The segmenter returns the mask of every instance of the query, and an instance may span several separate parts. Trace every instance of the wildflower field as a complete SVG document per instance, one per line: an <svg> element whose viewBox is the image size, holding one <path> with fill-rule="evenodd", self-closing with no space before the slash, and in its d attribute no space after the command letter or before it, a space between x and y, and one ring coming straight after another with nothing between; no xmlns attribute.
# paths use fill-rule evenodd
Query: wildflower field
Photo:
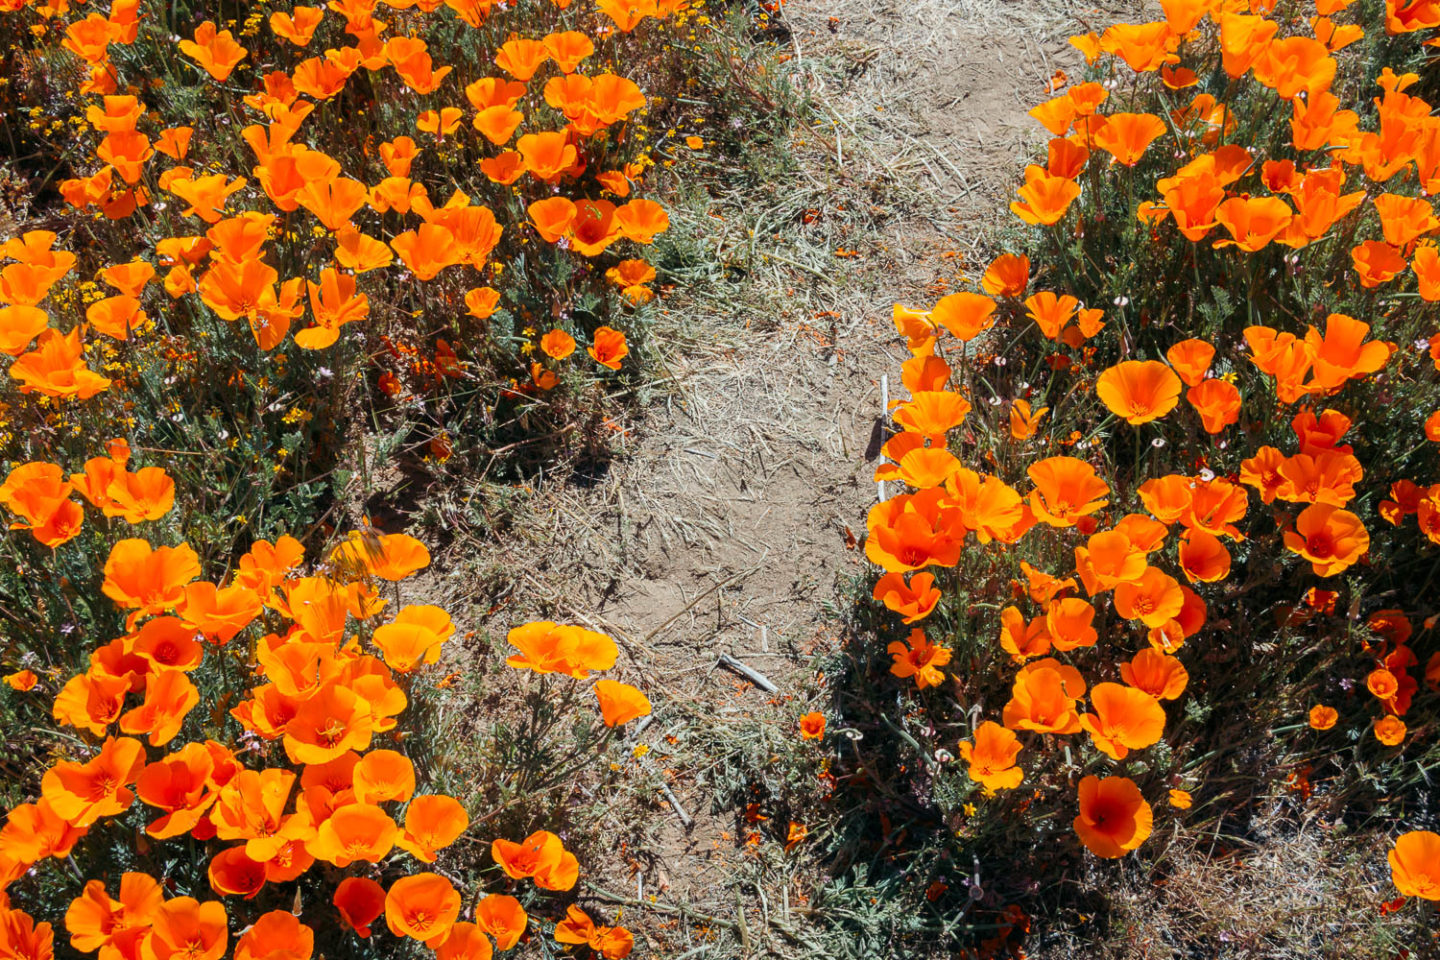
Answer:
<svg viewBox="0 0 1440 960"><path fill-rule="evenodd" d="M0 960L563 957L1440 957L1440 808L1440 210L1440 0L1164 0L1157 9L1075 10L1032 2L860 10L837 0L333 0L329 3L0 0L0 716Z"/></svg>

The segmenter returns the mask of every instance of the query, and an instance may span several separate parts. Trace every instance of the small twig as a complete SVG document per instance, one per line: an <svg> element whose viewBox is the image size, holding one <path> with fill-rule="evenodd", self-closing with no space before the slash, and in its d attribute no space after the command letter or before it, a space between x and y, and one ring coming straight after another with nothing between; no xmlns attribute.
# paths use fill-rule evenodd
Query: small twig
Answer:
<svg viewBox="0 0 1440 960"><path fill-rule="evenodd" d="M726 654L720 654L718 664L740 675L753 683L758 687L768 693L774 694L779 692L779 688L769 678L733 657Z"/></svg>

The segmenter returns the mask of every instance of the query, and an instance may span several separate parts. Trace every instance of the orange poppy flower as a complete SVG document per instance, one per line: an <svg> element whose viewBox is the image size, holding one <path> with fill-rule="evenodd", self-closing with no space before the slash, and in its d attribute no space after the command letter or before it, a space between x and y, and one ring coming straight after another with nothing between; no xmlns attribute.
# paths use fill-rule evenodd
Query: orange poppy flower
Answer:
<svg viewBox="0 0 1440 960"><path fill-rule="evenodd" d="M643 244L650 244L657 234L665 232L669 227L669 217L659 203L646 199L635 199L615 209L615 220L624 236L633 241Z"/></svg>
<svg viewBox="0 0 1440 960"><path fill-rule="evenodd" d="M1193 388L1200 385L1206 378L1215 354L1215 347L1206 341L1198 339L1189 339L1175 344L1167 352L1167 359L1186 385Z"/></svg>
<svg viewBox="0 0 1440 960"><path fill-rule="evenodd" d="M1375 722L1373 729L1376 739L1383 745L1393 747L1403 743L1407 730L1405 723L1396 716L1392 715L1386 715Z"/></svg>
<svg viewBox="0 0 1440 960"><path fill-rule="evenodd" d="M543 42L530 39L516 38L507 41L501 47L495 58L496 65L522 83L528 82L534 74L550 57L550 53Z"/></svg>
<svg viewBox="0 0 1440 960"><path fill-rule="evenodd" d="M1037 430L1039 422L1049 410L1049 406L1033 409L1028 401L1023 399L1017 399L1012 402L1009 420L1010 435L1016 440L1023 441L1033 436Z"/></svg>
<svg viewBox="0 0 1440 960"><path fill-rule="evenodd" d="M938 685L944 681L944 673L939 668L949 663L952 656L951 648L931 644L921 628L914 628L905 642L895 641L888 644L887 651L892 657L891 674L901 679L913 677L919 690Z"/></svg>
<svg viewBox="0 0 1440 960"><path fill-rule="evenodd" d="M125 696L131 685L130 678L114 677L92 666L89 670L70 679L56 697L52 713L57 722L85 729L95 736L105 736L108 725L119 719Z"/></svg>
<svg viewBox="0 0 1440 960"><path fill-rule="evenodd" d="M1216 582L1225 579L1230 574L1231 557L1223 542L1213 534L1201 529L1188 529L1182 536L1179 549L1179 559L1182 569L1190 582Z"/></svg>
<svg viewBox="0 0 1440 960"><path fill-rule="evenodd" d="M941 591L934 586L935 577L930 573L913 573L908 583L901 573L887 573L877 582L872 595L891 610L901 615L903 623L909 625L925 618L932 612L941 599Z"/></svg>
<svg viewBox="0 0 1440 960"><path fill-rule="evenodd" d="M436 960L491 960L494 952L489 939L477 924L469 922L457 922L451 928L443 943L437 946L435 952Z"/></svg>
<svg viewBox="0 0 1440 960"><path fill-rule="evenodd" d="M1067 294L1059 296L1050 291L1041 291L1026 299L1024 303L1027 309L1027 315L1032 318L1045 336L1051 339L1059 339L1066 326L1074 316L1079 306L1079 301L1074 297Z"/></svg>
<svg viewBox="0 0 1440 960"><path fill-rule="evenodd" d="M958 562L963 545L965 530L958 511L944 489L937 488L894 497L872 506L867 517L866 557L888 572L896 573L919 569L930 565L953 566Z"/></svg>
<svg viewBox="0 0 1440 960"><path fill-rule="evenodd" d="M1432 901L1440 900L1440 835L1429 831L1411 831L1401 835L1387 855L1391 868L1392 881L1402 896L1419 898Z"/></svg>
<svg viewBox="0 0 1440 960"><path fill-rule="evenodd" d="M262 608L262 602L251 589L239 584L221 589L210 583L201 581L187 584L185 588L185 599L178 609L185 623L218 644L227 643L258 616Z"/></svg>
<svg viewBox="0 0 1440 960"><path fill-rule="evenodd" d="M177 44L179 51L194 60L217 81L223 83L235 68L245 57L248 51L237 43L229 30L218 31L214 22L206 20L196 28L191 40L180 40Z"/></svg>
<svg viewBox="0 0 1440 960"><path fill-rule="evenodd" d="M1080 718L1076 710L1076 699L1085 693L1085 684L1078 671L1051 658L1046 658L1026 665L1018 673L1012 688L1012 697L1001 712L1004 726L1011 729L1026 729L1044 733L1070 734L1081 730Z"/></svg>
<svg viewBox="0 0 1440 960"><path fill-rule="evenodd" d="M403 609L394 621L376 628L371 640L381 651L387 666L399 673L409 673L439 660L444 641L454 628L445 612L433 607L425 608L410 606Z"/></svg>
<svg viewBox="0 0 1440 960"><path fill-rule="evenodd" d="M301 705L293 718L286 724L283 741L288 757L295 763L323 763L336 758L348 750L367 750L371 742L375 721L370 703L351 689L336 683L330 683Z"/></svg>
<svg viewBox="0 0 1440 960"><path fill-rule="evenodd" d="M1258 252L1289 226L1293 213L1289 205L1277 197L1233 197L1219 204L1215 211L1215 220L1230 233L1231 239L1215 240L1215 247L1235 246L1247 252Z"/></svg>
<svg viewBox="0 0 1440 960"><path fill-rule="evenodd" d="M3 676L3 682L12 689L18 692L24 693L34 689L38 682L38 677L34 672L28 669L23 669Z"/></svg>
<svg viewBox="0 0 1440 960"><path fill-rule="evenodd" d="M425 223L416 230L405 231L390 241L390 245L417 279L424 281L434 279L441 270L461 262L461 253L453 232L439 224Z"/></svg>
<svg viewBox="0 0 1440 960"><path fill-rule="evenodd" d="M544 889L560 891L572 889L578 878L578 861L572 853L565 851L559 837L546 831L538 831L519 843L497 838L492 843L492 855L507 875L514 879L533 878L537 885Z"/></svg>
<svg viewBox="0 0 1440 960"><path fill-rule="evenodd" d="M603 634L578 627L542 621L523 625L510 630L506 640L520 652L507 658L507 664L518 669L531 669L538 673L561 673L584 680L591 671L604 671L613 667L618 656L618 648L612 639Z"/></svg>
<svg viewBox="0 0 1440 960"><path fill-rule="evenodd" d="M133 956L138 954L141 940L146 937L153 917L164 903L164 896L159 882L145 873L127 872L122 875L118 899L110 897L102 881L92 880L87 882L81 895L72 900L65 916L65 925L70 934L71 947L82 952L104 951L106 955Z"/></svg>
<svg viewBox="0 0 1440 960"><path fill-rule="evenodd" d="M297 6L290 13L278 12L272 13L268 22L272 32L300 48L308 46L324 15L324 8Z"/></svg>
<svg viewBox="0 0 1440 960"><path fill-rule="evenodd" d="M1031 465L1026 472L1036 487L1029 496L1029 504L1038 520L1055 527L1073 527L1079 518L1095 513L1104 508L1109 501L1104 499L1110 492L1108 485L1096 475L1095 468L1085 461L1070 457L1061 456L1047 458Z"/></svg>
<svg viewBox="0 0 1440 960"><path fill-rule="evenodd" d="M944 327L953 335L963 342L971 341L994 325L995 301L988 297L968 292L962 292L947 296L938 301L931 312L932 321Z"/></svg>
<svg viewBox="0 0 1440 960"><path fill-rule="evenodd" d="M479 928L494 937L496 948L503 951L511 949L518 943L528 924L528 917L516 897L500 894L488 894L475 907L475 922Z"/></svg>
<svg viewBox="0 0 1440 960"><path fill-rule="evenodd" d="M1182 382L1168 366L1157 361L1125 361L1101 373L1096 385L1096 393L1110 411L1133 425L1144 424L1165 416L1178 404Z"/></svg>
<svg viewBox="0 0 1440 960"><path fill-rule="evenodd" d="M1017 607L1007 606L1001 613L1000 646L1017 662L1048 654L1052 646L1046 617L1037 617L1027 624L1023 615Z"/></svg>
<svg viewBox="0 0 1440 960"><path fill-rule="evenodd" d="M144 956L164 960L219 960L224 956L228 942L228 925L226 912L220 901L208 901L201 903L190 897L177 897L164 902L156 908L151 920L150 937L144 943Z"/></svg>
<svg viewBox="0 0 1440 960"><path fill-rule="evenodd" d="M1022 747L1013 731L991 721L985 721L975 729L973 741L963 740L959 743L959 754L969 765L968 775L972 781L980 783L989 791L1017 788L1023 779L1023 771L1015 764Z"/></svg>
<svg viewBox="0 0 1440 960"><path fill-rule="evenodd" d="M442 794L417 797L407 806L404 832L395 843L425 863L433 863L439 851L454 843L468 829L469 817L463 806L455 798Z"/></svg>
<svg viewBox="0 0 1440 960"><path fill-rule="evenodd" d="M1095 609L1089 602L1079 598L1066 598L1050 602L1045 617L1046 631L1055 650L1063 652L1079 648L1093 646L1098 640L1098 634L1093 624Z"/></svg>
<svg viewBox="0 0 1440 960"><path fill-rule="evenodd" d="M240 896L252 900L266 884L266 865L247 856L245 845L225 849L212 857L208 869L208 877L212 891L223 896Z"/></svg>
<svg viewBox="0 0 1440 960"><path fill-rule="evenodd" d="M1023 295L1028 284L1031 263L1026 255L1004 254L995 259L987 268L981 280L982 287L988 295L999 297L1018 297Z"/></svg>
<svg viewBox="0 0 1440 960"><path fill-rule="evenodd" d="M276 960L281 957L287 960L308 960L314 953L314 932L292 913L285 910L274 910L264 914L238 939L232 960Z"/></svg>
<svg viewBox="0 0 1440 960"><path fill-rule="evenodd" d="M1050 226L1063 219L1071 204L1081 194L1081 187L1074 180L1050 175L1045 169L1035 165L1026 167L1024 185L1016 190L1021 200L1010 203L1010 209L1018 217L1028 224Z"/></svg>
<svg viewBox="0 0 1440 960"><path fill-rule="evenodd" d="M1211 379L1187 390L1186 399L1201 416L1202 424L1207 433L1214 435L1221 433L1227 426L1238 422L1241 408L1241 393L1230 381Z"/></svg>
<svg viewBox="0 0 1440 960"><path fill-rule="evenodd" d="M895 422L903 431L918 433L942 442L945 433L962 423L971 409L971 404L960 394L948 390L912 392L911 399L899 405L892 414Z"/></svg>
<svg viewBox="0 0 1440 960"><path fill-rule="evenodd" d="M1120 615L1131 620L1139 620L1149 627L1160 627L1176 617L1184 603L1184 596L1177 581L1157 568L1149 567L1140 578L1134 581L1120 583L1115 588L1115 608Z"/></svg>
<svg viewBox="0 0 1440 960"><path fill-rule="evenodd" d="M1164 732L1165 712L1155 697L1135 687L1112 683L1099 683L1090 692L1091 705L1095 712L1082 715L1080 719L1081 726L1090 734L1098 750L1117 760L1123 760L1131 749L1143 749L1159 741Z"/></svg>
<svg viewBox="0 0 1440 960"><path fill-rule="evenodd" d="M145 832L158 840L190 833L218 798L220 793L213 789L212 778L216 772L215 758L205 743L188 743L180 750L146 766L139 775L135 792L143 803L164 811L163 815L148 825Z"/></svg>
<svg viewBox="0 0 1440 960"><path fill-rule="evenodd" d="M801 740L823 740L826 724L826 719L824 715L818 712L813 711L801 716L798 724Z"/></svg>
<svg viewBox="0 0 1440 960"><path fill-rule="evenodd" d="M1266 43L1255 60L1252 68L1255 79L1262 84L1275 90L1282 99L1292 99L1303 93L1309 98L1328 91L1336 75L1338 64L1324 43L1310 37L1291 36Z"/></svg>
<svg viewBox="0 0 1440 960"><path fill-rule="evenodd" d="M576 147L569 142L566 133L548 131L521 136L515 146L525 170L543 182L554 183L565 173L575 166L577 159Z"/></svg>
<svg viewBox="0 0 1440 960"><path fill-rule="evenodd" d="M175 738L188 714L199 702L199 691L183 671L176 669L162 669L147 678L144 700L142 704L119 717L120 731L130 734L147 734L152 746L162 746Z"/></svg>
<svg viewBox="0 0 1440 960"><path fill-rule="evenodd" d="M1139 847L1150 834L1153 826L1153 812L1133 781L1123 777L1100 778L1086 775L1079 785L1079 814L1072 823L1083 844L1093 853L1102 858L1117 858Z"/></svg>
<svg viewBox="0 0 1440 960"><path fill-rule="evenodd" d="M41 330L35 350L21 355L9 367L9 377L19 382L21 393L37 392L49 397L70 397L86 400L109 388L111 380L91 371L84 364L82 357L84 348L81 339L81 329L78 325L66 335L52 329Z"/></svg>
<svg viewBox="0 0 1440 960"><path fill-rule="evenodd" d="M1344 571L1357 562L1369 549L1370 537L1359 517L1332 504L1316 503L1305 508L1296 519L1294 531L1286 532L1284 538L1287 549L1309 560L1317 576L1332 576Z"/></svg>
<svg viewBox="0 0 1440 960"><path fill-rule="evenodd" d="M134 795L128 788L138 777L145 764L143 745L137 739L108 737L98 755L84 763L60 761L44 774L41 784L41 794L56 814L77 827L87 827L102 817L113 816L128 810L134 800Z"/></svg>
<svg viewBox="0 0 1440 960"><path fill-rule="evenodd" d="M596 680L592 688L598 700L604 722L607 727L615 727L651 713L651 704L647 697L638 689L630 685L607 679Z"/></svg>
<svg viewBox="0 0 1440 960"><path fill-rule="evenodd" d="M1107 122L1094 135L1093 141L1095 145L1111 154L1119 164L1132 168L1140 159L1153 141L1165 133L1167 128L1165 122L1158 116L1147 113L1117 113L1107 116Z"/></svg>
<svg viewBox="0 0 1440 960"><path fill-rule="evenodd" d="M386 910L386 892L375 880L362 877L347 877L340 882L335 891L332 900L344 923L362 938L369 938L371 925Z"/></svg>
<svg viewBox="0 0 1440 960"><path fill-rule="evenodd" d="M1312 381L1306 384L1307 389L1325 391L1336 389L1350 379L1362 378L1377 372L1384 367L1397 348L1395 344L1383 341L1365 339L1370 330L1370 325L1343 314L1329 314L1323 336L1314 326L1309 328L1304 341L1312 354Z"/></svg>
<svg viewBox="0 0 1440 960"><path fill-rule="evenodd" d="M557 328L549 331L541 338L540 343L541 350L549 357L556 360L563 360L572 355L576 347L576 342L573 336Z"/></svg>
<svg viewBox="0 0 1440 960"><path fill-rule="evenodd" d="M1152 648L1139 651L1129 662L1120 664L1121 676L1125 683L1159 700L1174 700L1181 695L1188 684L1188 673L1179 659Z"/></svg>
<svg viewBox="0 0 1440 960"><path fill-rule="evenodd" d="M1248 498L1243 488L1223 478L1216 478L1208 481L1198 480L1191 481L1189 502L1180 520L1185 527L1205 530L1218 536L1225 536L1235 540L1243 539L1235 522L1243 518L1248 510Z"/></svg>
<svg viewBox="0 0 1440 960"><path fill-rule="evenodd" d="M58 813L43 795L37 802L17 805L9 811L7 823L0 831L0 854L28 865L49 857L65 858L69 856L75 844L88 833L88 827L75 826Z"/></svg>
<svg viewBox="0 0 1440 960"><path fill-rule="evenodd" d="M363 804L377 804L388 801L406 802L414 795L415 781L414 766L409 759L394 750L372 750L357 760L350 769L350 784L357 802Z"/></svg>
<svg viewBox="0 0 1440 960"><path fill-rule="evenodd" d="M48 328L48 316L45 311L33 306L15 304L17 305L0 306L0 353L14 357L18 357L27 350L33 340Z"/></svg>
<svg viewBox="0 0 1440 960"><path fill-rule="evenodd" d="M307 852L342 869L357 861L378 862L388 855L394 847L400 830L391 817L376 805L356 801L336 809L317 828L313 839L306 843Z"/></svg>
<svg viewBox="0 0 1440 960"><path fill-rule="evenodd" d="M597 363L614 370L620 369L622 359L628 355L629 349L624 333L606 326L595 329L592 346L587 348L587 352Z"/></svg>

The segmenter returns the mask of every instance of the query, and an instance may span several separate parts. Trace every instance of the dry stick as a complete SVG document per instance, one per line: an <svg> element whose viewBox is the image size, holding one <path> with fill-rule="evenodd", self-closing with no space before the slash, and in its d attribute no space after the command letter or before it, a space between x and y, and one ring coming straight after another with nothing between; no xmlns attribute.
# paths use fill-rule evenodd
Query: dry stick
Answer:
<svg viewBox="0 0 1440 960"><path fill-rule="evenodd" d="M733 921L729 921L680 906L657 902L639 901L617 895L587 880L583 884L599 899L616 904L690 918L708 924L735 931L737 926Z"/></svg>
<svg viewBox="0 0 1440 960"><path fill-rule="evenodd" d="M889 408L888 374L881 374L882 409L880 419L882 448L886 438L886 420ZM878 482L878 500L883 503L886 499L886 487L884 479Z"/></svg>
<svg viewBox="0 0 1440 960"><path fill-rule="evenodd" d="M718 660L718 664L744 677L766 692L771 694L778 693L778 688L769 678L733 657L726 654L721 654Z"/></svg>

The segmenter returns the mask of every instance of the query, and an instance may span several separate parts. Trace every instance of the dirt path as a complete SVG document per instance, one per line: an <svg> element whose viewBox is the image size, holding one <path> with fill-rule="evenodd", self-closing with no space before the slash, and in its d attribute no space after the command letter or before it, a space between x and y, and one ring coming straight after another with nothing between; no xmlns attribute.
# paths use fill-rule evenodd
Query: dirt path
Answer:
<svg viewBox="0 0 1440 960"><path fill-rule="evenodd" d="M863 554L854 544L874 496L882 374L897 380L902 355L889 315L894 300L928 304L983 261L981 248L1039 130L1024 113L1045 96L1045 82L1056 68L1077 69L1065 36L1083 27L1044 0L999 5L796 0L787 9L795 81L808 87L815 111L813 126L793 144L799 166L792 182L766 184L758 194L717 199L715 210L671 213L675 226L714 248L717 212L726 222L715 254L726 270L711 282L687 283L669 306L683 335L666 372L674 379L622 443L622 456L590 486L541 485L519 530L488 548L469 568L511 582L516 601L604 629L622 641L621 677L658 692L654 759L693 821L688 827L663 806L632 845L645 888L681 902L736 904L730 890L741 858L736 811L715 801L713 759L669 709L680 700L714 726L756 718L787 739L804 704L824 708L824 695L808 672L814 655L839 641L844 582L862 572ZM727 653L774 680L780 694L769 696L715 665ZM501 632L514 614L501 608L492 623Z"/></svg>

